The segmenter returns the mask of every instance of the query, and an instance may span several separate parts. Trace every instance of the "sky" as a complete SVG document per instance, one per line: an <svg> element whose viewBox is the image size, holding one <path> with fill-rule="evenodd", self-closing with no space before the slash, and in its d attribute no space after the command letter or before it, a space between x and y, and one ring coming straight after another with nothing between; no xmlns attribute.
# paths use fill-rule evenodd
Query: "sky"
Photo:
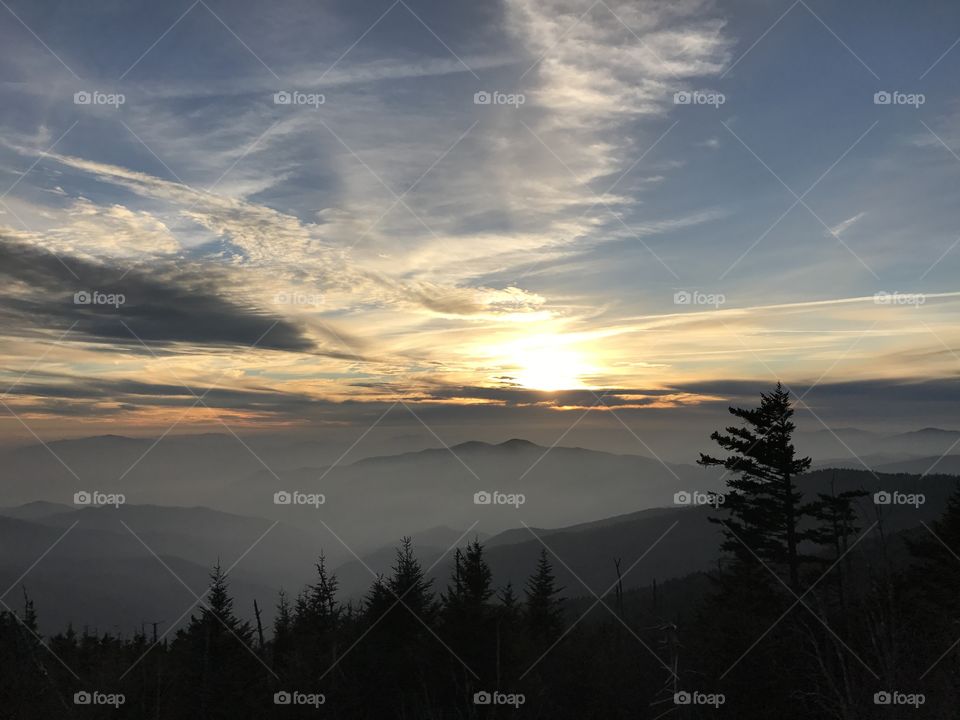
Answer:
<svg viewBox="0 0 960 720"><path fill-rule="evenodd" d="M105 433L152 435L219 430L359 433L397 406L396 425L526 437L531 427L561 432L588 414L633 429L723 422L726 404L749 401L780 378L814 426L952 427L960 391L960 205L955 201L960 171L960 5L944 2L550 0L302 2L59 2L4 0L0 9L0 352L0 434L5 442Z"/></svg>

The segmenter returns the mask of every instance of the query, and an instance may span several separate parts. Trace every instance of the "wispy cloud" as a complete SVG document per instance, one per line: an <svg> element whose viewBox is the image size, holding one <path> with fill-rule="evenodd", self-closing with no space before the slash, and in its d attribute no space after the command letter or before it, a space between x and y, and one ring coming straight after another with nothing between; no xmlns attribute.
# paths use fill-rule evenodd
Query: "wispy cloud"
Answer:
<svg viewBox="0 0 960 720"><path fill-rule="evenodd" d="M828 235L839 236L843 234L866 215L866 212L861 212L845 220L830 228Z"/></svg>

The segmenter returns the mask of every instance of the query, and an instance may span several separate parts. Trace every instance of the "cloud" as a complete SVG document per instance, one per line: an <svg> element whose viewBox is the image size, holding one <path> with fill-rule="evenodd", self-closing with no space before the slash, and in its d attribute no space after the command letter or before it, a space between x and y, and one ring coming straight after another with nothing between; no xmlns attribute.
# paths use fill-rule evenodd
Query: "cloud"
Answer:
<svg viewBox="0 0 960 720"><path fill-rule="evenodd" d="M45 233L45 240L52 251L86 257L91 259L104 256L142 259L146 256L173 255L182 247L167 225L149 212L133 210L119 204L100 206L85 198L80 198L64 211L69 224L53 228Z"/></svg>
<svg viewBox="0 0 960 720"><path fill-rule="evenodd" d="M236 304L217 294L210 268L179 269L168 265L154 265L149 273L98 263L72 256L59 256L16 240L0 238L0 272L6 291L0 298L0 314L8 334L73 327L75 332L88 340L139 348L139 342L130 331L148 344L168 345L182 343L197 347L248 347L259 341L258 347L277 350L309 352L314 346L300 327L287 320ZM123 296L122 304L75 304L75 292Z"/></svg>
<svg viewBox="0 0 960 720"><path fill-rule="evenodd" d="M846 232L851 227L866 215L866 212L861 212L849 218L830 228L829 232L827 234L830 236L839 236Z"/></svg>

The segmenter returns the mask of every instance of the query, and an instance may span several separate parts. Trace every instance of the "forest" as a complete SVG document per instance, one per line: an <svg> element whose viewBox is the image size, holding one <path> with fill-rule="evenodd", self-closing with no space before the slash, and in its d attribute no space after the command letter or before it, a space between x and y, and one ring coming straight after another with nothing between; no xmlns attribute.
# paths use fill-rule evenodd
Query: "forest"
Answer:
<svg viewBox="0 0 960 720"><path fill-rule="evenodd" d="M795 427L789 393L778 385L753 408L730 408L735 423L711 435L719 454L699 456L698 464L724 468L727 488L710 519L722 532L723 561L711 572L626 591L614 574L607 592L585 599L558 584L554 569L564 561L544 547L523 588L499 584L485 561L483 544L477 538L452 551L455 569L443 587L437 587L405 537L398 546L392 572L375 578L362 601L341 601L337 581L320 551L309 583L293 596L278 590L273 623L263 626L259 605L248 611L234 606L228 574L216 563L207 590L185 624L168 633L146 625L128 636L68 627L48 638L40 635L37 608L26 584L17 607L0 611L0 717L5 718L484 718L838 718L957 718L960 621L960 492L954 492L941 517L930 525L892 532L884 528L882 498L872 518L856 510L865 490L805 493L804 480L812 459L798 455L793 442Z"/></svg>

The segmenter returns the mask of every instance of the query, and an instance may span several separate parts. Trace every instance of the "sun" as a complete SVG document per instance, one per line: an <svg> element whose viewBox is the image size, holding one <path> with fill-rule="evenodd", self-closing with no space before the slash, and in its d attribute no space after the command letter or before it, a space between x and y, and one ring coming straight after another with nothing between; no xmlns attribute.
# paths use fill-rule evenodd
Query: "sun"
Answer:
<svg viewBox="0 0 960 720"><path fill-rule="evenodd" d="M562 339L550 337L524 342L512 350L511 363L516 369L514 373L517 382L526 388L545 391L553 391L584 388L583 376L591 371L581 352L567 346Z"/></svg>

